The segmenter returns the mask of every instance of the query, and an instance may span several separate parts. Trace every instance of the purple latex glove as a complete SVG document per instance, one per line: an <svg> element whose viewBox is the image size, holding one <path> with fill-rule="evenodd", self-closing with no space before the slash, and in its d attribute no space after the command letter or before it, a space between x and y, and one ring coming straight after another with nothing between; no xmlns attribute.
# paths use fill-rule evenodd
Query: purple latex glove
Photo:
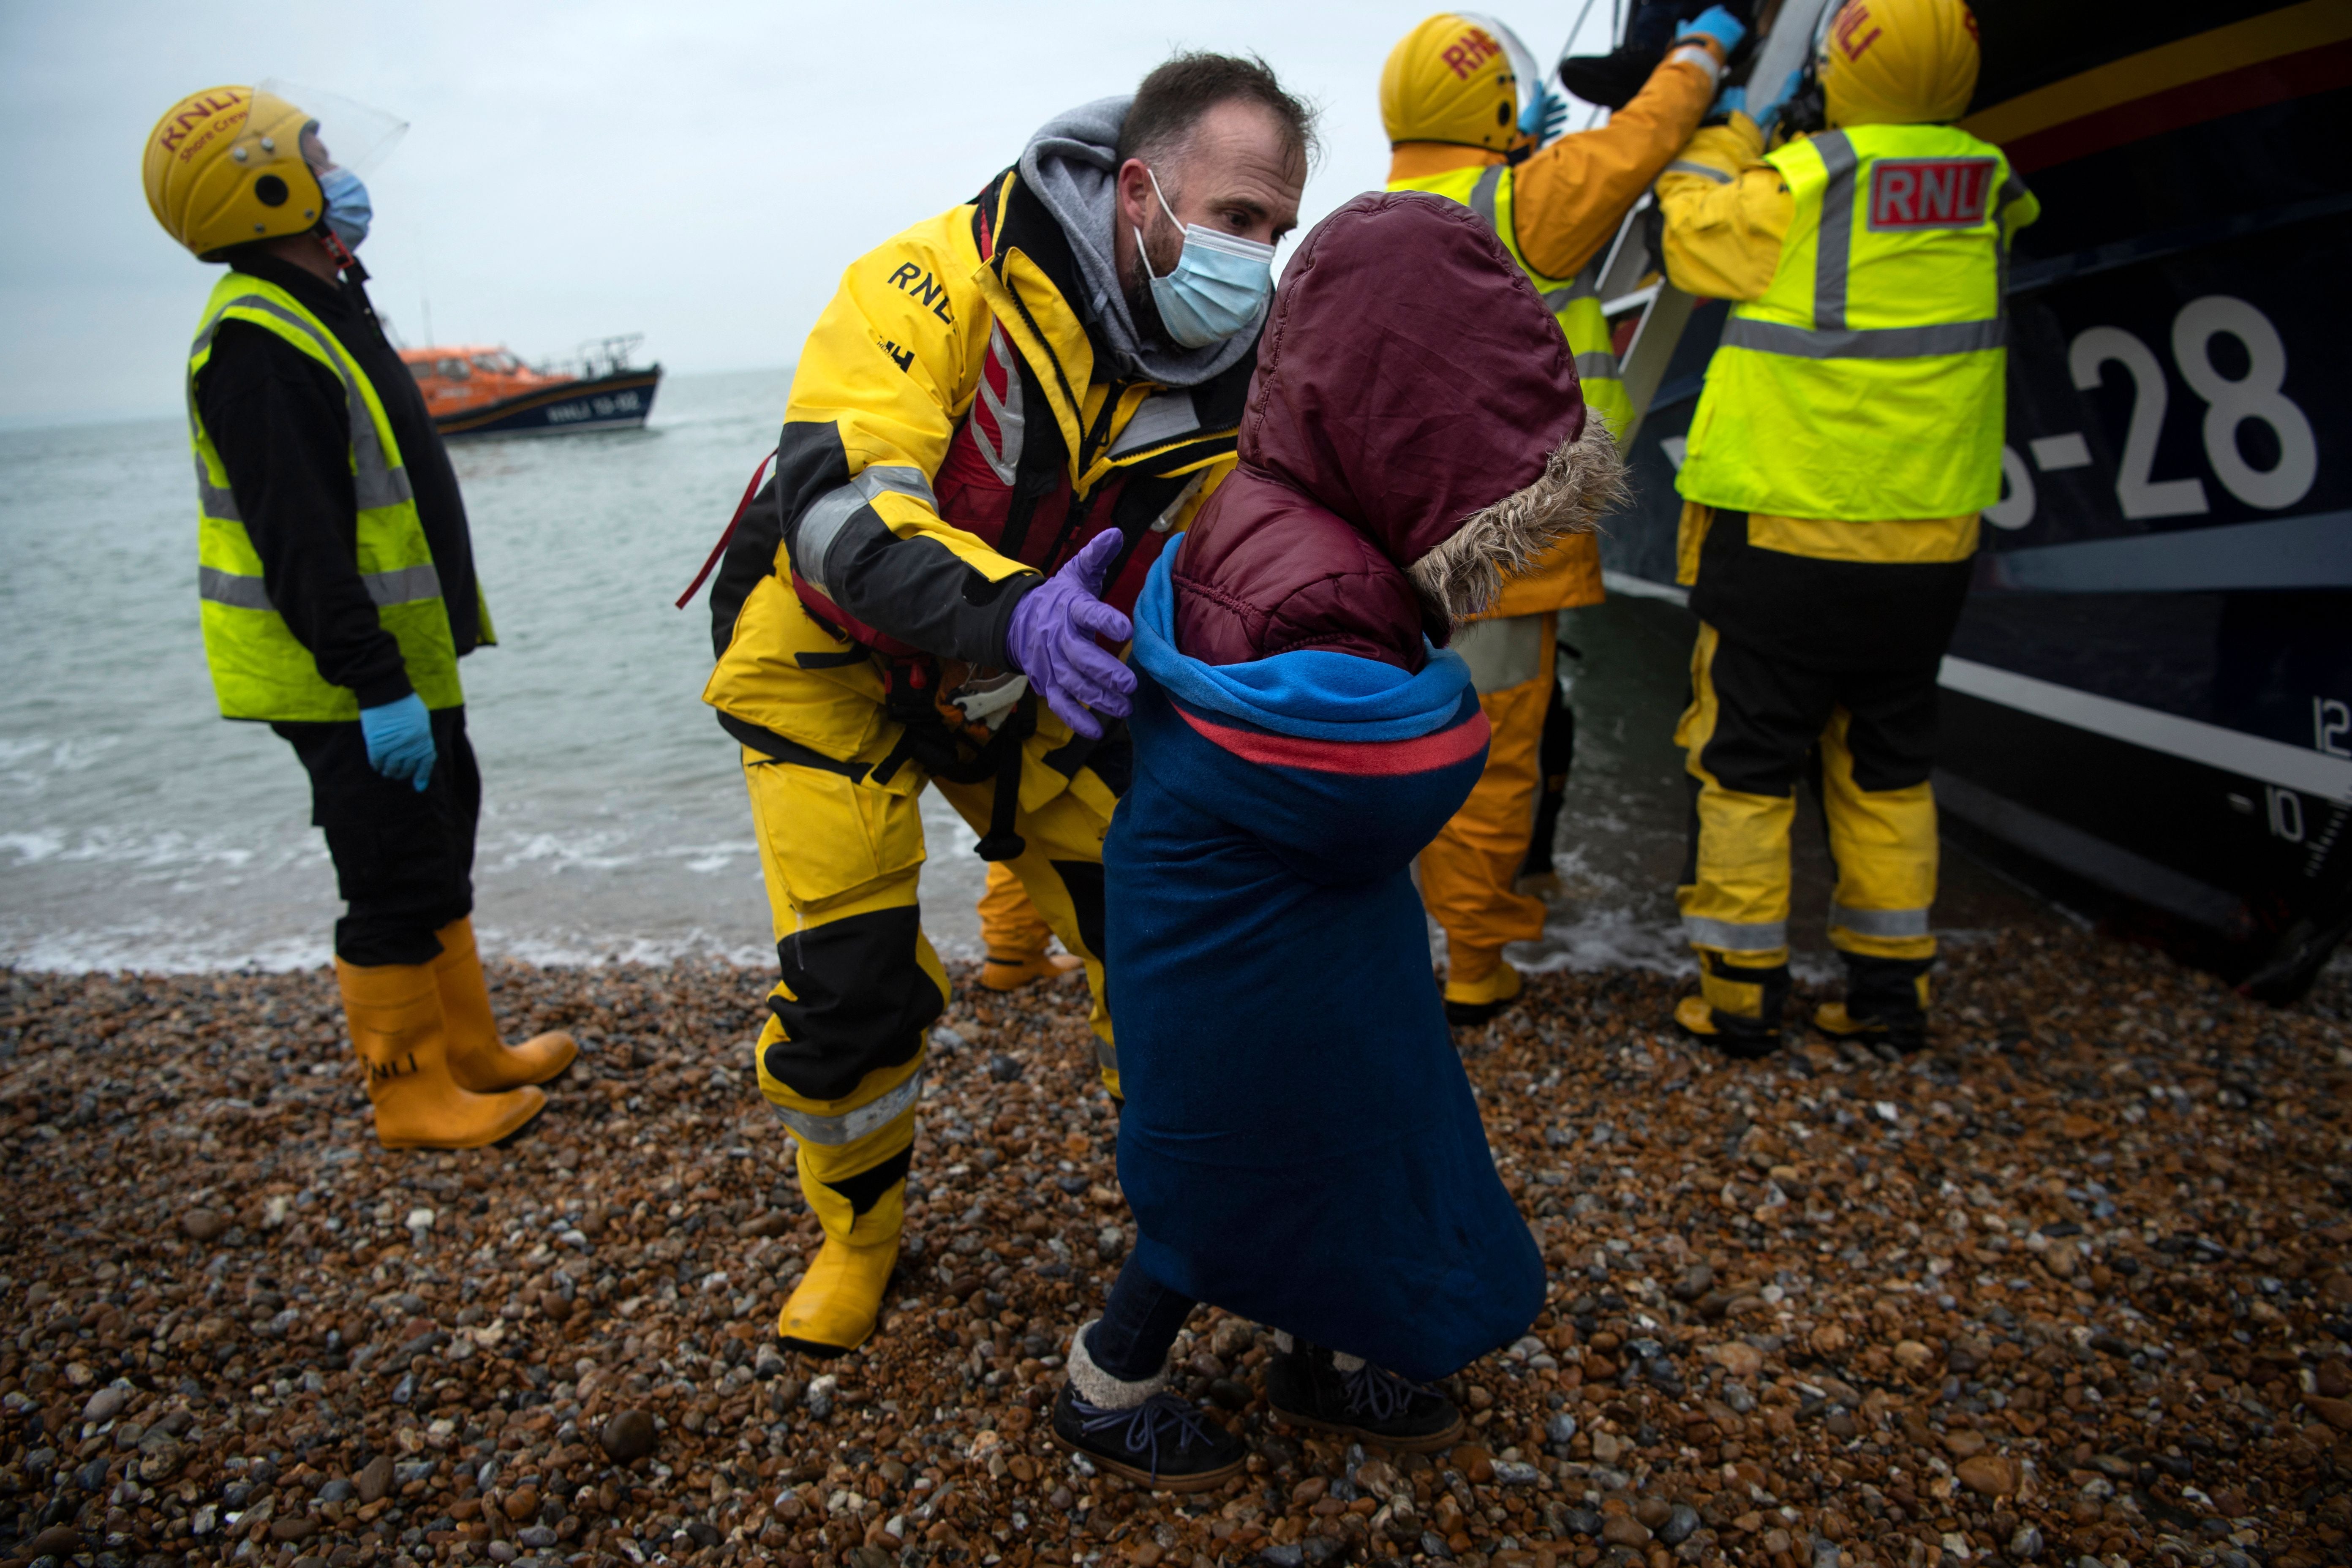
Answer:
<svg viewBox="0 0 2352 1568"><path fill-rule="evenodd" d="M1090 739L1099 739L1103 729L1089 709L1120 719L1129 714L1136 679L1131 670L1096 642L1097 635L1121 643L1133 636L1129 618L1099 600L1105 576L1125 541L1118 530L1105 530L1047 581L1026 593L1014 608L1005 638L1009 661L1075 732Z"/></svg>

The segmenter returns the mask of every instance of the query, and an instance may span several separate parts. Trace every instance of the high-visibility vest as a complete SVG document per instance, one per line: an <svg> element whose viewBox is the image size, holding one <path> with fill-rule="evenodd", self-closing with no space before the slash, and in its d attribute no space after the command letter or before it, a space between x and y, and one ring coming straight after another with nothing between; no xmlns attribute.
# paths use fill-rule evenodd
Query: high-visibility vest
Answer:
<svg viewBox="0 0 2352 1568"><path fill-rule="evenodd" d="M356 564L383 627L398 640L410 683L430 710L463 704L454 640L435 566L393 430L375 388L327 327L282 287L232 270L214 289L191 351L186 390L199 494L198 585L203 641L223 716L278 722L354 721L361 711L353 690L329 683L267 595L260 560L242 521L226 473L197 407L196 379L209 360L215 333L225 320L262 327L331 370L345 386L352 437L350 457L357 503Z"/></svg>
<svg viewBox="0 0 2352 1568"><path fill-rule="evenodd" d="M1558 279L1536 270L1521 253L1513 225L1513 173L1507 165L1465 166L1433 174L1391 181L1387 189L1421 191L1444 196L1467 205L1492 227L1559 324L1570 346L1586 405L1603 416L1613 436L1630 427L1632 410L1597 289L1605 250L1577 279Z"/></svg>
<svg viewBox="0 0 2352 1568"><path fill-rule="evenodd" d="M1765 294L1731 310L1694 416L1677 487L1685 499L1722 509L1804 519L1865 521L1960 517L1996 504L2001 486L2006 325L2003 300L2006 208L2021 201L2020 222L2035 209L1999 149L1951 126L1864 125L1790 142L1768 156L1790 190L1794 214Z"/></svg>

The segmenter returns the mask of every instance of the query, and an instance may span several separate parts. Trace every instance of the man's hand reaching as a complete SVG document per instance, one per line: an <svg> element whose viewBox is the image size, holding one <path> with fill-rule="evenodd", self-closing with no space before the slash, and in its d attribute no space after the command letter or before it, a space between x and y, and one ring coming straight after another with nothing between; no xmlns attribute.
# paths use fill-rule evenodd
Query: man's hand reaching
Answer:
<svg viewBox="0 0 2352 1568"><path fill-rule="evenodd" d="M1124 536L1114 529L1097 535L1056 574L1022 597L1013 615L1006 637L1008 659L1076 733L1098 740L1103 731L1095 712L1120 719L1129 714L1137 679L1125 664L1100 647L1097 637L1122 643L1132 637L1129 617L1102 602L1099 596L1112 561L1124 544Z"/></svg>

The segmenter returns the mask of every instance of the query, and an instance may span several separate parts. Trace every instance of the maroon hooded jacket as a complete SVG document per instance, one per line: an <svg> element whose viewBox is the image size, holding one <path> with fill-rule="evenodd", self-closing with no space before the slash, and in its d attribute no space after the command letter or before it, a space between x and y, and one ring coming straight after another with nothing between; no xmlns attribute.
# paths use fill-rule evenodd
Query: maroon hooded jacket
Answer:
<svg viewBox="0 0 2352 1568"><path fill-rule="evenodd" d="M1238 439L1239 468L1202 508L1173 568L1176 639L1181 651L1213 666L1250 661L1304 647L1343 652L1418 671L1424 635L1442 647L1451 633L1446 615L1420 594L1407 569L1483 510L1539 479L1554 449L1581 435L1587 416L1566 337L1488 226L1461 205L1421 192L1361 195L1316 226L1286 269L1265 331Z"/></svg>

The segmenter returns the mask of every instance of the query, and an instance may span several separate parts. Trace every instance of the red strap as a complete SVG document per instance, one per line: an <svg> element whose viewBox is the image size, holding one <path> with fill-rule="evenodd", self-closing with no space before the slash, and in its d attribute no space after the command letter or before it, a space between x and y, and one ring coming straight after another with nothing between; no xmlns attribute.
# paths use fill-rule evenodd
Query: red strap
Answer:
<svg viewBox="0 0 2352 1568"><path fill-rule="evenodd" d="M692 600L720 561L767 471L769 465L779 455L775 449L762 458L725 531L688 587L675 604L681 611Z"/></svg>

